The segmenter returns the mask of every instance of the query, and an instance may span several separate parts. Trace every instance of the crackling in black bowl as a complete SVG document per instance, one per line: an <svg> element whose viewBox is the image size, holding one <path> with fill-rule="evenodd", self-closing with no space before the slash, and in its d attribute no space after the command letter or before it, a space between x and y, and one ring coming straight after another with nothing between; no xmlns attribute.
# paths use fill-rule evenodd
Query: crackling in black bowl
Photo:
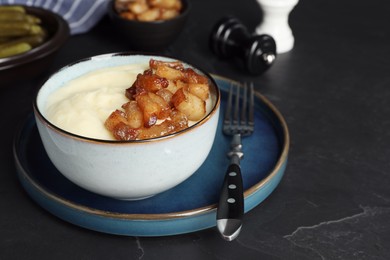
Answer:
<svg viewBox="0 0 390 260"><path fill-rule="evenodd" d="M123 38L128 43L132 50L143 51L161 51L168 47L178 37L185 26L191 7L188 0L180 0L182 6L179 14L173 18L164 20L146 21L130 20L120 16L115 7L116 0L112 0L108 6L108 13L111 20L111 24L119 35L119 38Z"/></svg>

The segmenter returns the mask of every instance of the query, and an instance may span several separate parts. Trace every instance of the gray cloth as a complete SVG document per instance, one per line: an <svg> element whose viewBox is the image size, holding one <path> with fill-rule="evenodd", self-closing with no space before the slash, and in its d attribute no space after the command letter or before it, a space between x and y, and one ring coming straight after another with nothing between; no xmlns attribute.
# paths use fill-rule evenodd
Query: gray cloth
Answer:
<svg viewBox="0 0 390 260"><path fill-rule="evenodd" d="M72 35L86 32L89 30L103 17L107 10L107 6L108 0L0 0L0 4L4 5L9 4L17 5L19 4L29 6L35 6L50 10L62 16L68 23L70 27Z"/></svg>

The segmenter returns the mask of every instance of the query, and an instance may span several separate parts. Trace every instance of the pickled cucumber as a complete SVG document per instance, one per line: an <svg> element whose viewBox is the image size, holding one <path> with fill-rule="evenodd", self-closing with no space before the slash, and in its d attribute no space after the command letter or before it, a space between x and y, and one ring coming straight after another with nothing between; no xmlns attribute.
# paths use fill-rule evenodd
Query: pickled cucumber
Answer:
<svg viewBox="0 0 390 260"><path fill-rule="evenodd" d="M3 58L19 54L26 52L32 49L32 47L30 44L23 42L24 43L20 43L12 44L6 47L2 48L0 48L0 58Z"/></svg>
<svg viewBox="0 0 390 260"><path fill-rule="evenodd" d="M30 35L33 30L32 27L36 25L35 24L20 22L4 22L0 23L0 36L6 37L23 36Z"/></svg>
<svg viewBox="0 0 390 260"><path fill-rule="evenodd" d="M13 5L2 5L4 6L0 6L0 12L13 11L21 12L22 13L26 13L25 8L23 6Z"/></svg>
<svg viewBox="0 0 390 260"><path fill-rule="evenodd" d="M26 22L38 24L42 22L41 21L39 17L29 14L24 13L17 11L0 11L0 22L14 22L12 21L19 22Z"/></svg>
<svg viewBox="0 0 390 260"><path fill-rule="evenodd" d="M46 31L41 25L41 19L38 17L27 13L25 8L22 6L9 5L11 6L0 6L0 58L2 58L22 53L27 51L43 43L46 38Z"/></svg>
<svg viewBox="0 0 390 260"><path fill-rule="evenodd" d="M31 36L20 37L9 39L9 37L7 41L4 41L2 43L0 39L0 48L1 49L10 45L16 44L19 43L27 43L33 47L35 47L43 43L45 39L45 36L43 35L33 35Z"/></svg>
<svg viewBox="0 0 390 260"><path fill-rule="evenodd" d="M26 19L26 14L21 12L15 11L0 11L0 22L5 21L25 21Z"/></svg>

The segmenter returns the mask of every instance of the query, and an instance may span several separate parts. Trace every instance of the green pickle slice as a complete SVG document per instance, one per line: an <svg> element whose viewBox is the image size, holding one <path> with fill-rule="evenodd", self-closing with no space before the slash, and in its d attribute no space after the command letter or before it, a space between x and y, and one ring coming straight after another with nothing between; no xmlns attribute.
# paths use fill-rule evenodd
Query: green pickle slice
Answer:
<svg viewBox="0 0 390 260"><path fill-rule="evenodd" d="M23 53L28 51L44 42L46 38L46 31L41 25L41 19L38 17L27 13L25 8L23 6L11 5L9 6L0 6L0 58L3 58Z"/></svg>

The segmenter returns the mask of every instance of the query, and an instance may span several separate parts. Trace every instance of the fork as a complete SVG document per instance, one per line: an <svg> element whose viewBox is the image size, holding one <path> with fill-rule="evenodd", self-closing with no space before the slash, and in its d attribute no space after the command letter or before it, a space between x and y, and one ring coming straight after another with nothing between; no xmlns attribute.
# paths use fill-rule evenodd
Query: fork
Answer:
<svg viewBox="0 0 390 260"><path fill-rule="evenodd" d="M231 84L229 92L227 107L225 112L223 124L223 133L232 137L230 146L230 150L227 154L230 159L230 164L227 169L221 191L217 212L217 227L220 233L225 240L230 241L234 240L239 234L242 226L242 220L244 213L244 206L243 185L241 173L240 162L243 158L241 138L250 135L254 132L254 91L253 82L248 85L246 82L242 88L237 84L235 89L233 84ZM241 99L240 96L241 89L243 89L243 94ZM234 88L235 90L234 106L233 103Z"/></svg>

